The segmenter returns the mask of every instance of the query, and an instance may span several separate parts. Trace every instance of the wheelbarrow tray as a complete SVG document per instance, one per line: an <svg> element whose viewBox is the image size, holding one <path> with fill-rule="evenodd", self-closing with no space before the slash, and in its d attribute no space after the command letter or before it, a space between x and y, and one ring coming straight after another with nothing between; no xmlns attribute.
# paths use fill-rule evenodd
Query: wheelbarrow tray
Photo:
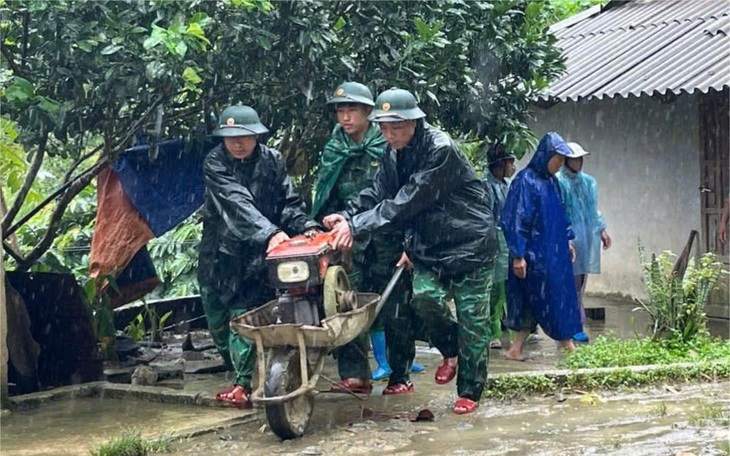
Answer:
<svg viewBox="0 0 730 456"><path fill-rule="evenodd" d="M265 348L283 346L299 347L299 338L303 336L306 347L331 349L347 344L372 325L377 315L377 305L380 299L380 295L372 293L356 293L356 302L353 310L337 314L322 321L322 326L314 326L298 324L275 324L274 307L278 304L276 300L270 301L264 305L239 316L231 320L231 326L237 333L246 338L255 341L260 340Z"/></svg>

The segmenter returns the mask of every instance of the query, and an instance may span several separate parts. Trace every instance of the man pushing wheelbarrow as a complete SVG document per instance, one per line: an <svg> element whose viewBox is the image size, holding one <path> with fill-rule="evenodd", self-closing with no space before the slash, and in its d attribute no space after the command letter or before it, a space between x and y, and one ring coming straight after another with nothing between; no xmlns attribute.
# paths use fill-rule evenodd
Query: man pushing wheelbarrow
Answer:
<svg viewBox="0 0 730 456"><path fill-rule="evenodd" d="M217 399L242 408L251 407L254 403L264 405L271 429L283 439L302 436L311 416L316 383L326 355L330 350L349 342L370 326L385 300L374 294L363 294L351 292L340 254L332 248L333 237L319 230L320 226L306 215L302 201L294 190L280 153L258 142L258 135L268 132L253 109L246 106L232 106L223 111L214 136L223 137L223 143L210 152L204 164L206 190L203 237L200 246L199 278L203 303L211 334L219 351L236 376L233 384L216 395ZM251 387L253 370L257 357L260 382L256 392ZM400 268L390 283L395 285L400 273ZM305 233L290 239L289 235Z"/></svg>
<svg viewBox="0 0 730 456"><path fill-rule="evenodd" d="M271 251L292 235L319 228L319 224L308 217L285 169L285 161L279 152L258 142L258 136L269 131L261 123L255 110L247 106L231 106L223 111L213 135L223 139L222 143L210 152L204 161L205 199L203 214L203 234L199 249L199 263L198 276L203 306L212 338L228 367L236 373L232 385L215 395L217 399L244 408L250 407L251 382L256 356L251 343L230 328L230 320L274 298L275 290L267 285L267 273L264 262L265 252Z"/></svg>

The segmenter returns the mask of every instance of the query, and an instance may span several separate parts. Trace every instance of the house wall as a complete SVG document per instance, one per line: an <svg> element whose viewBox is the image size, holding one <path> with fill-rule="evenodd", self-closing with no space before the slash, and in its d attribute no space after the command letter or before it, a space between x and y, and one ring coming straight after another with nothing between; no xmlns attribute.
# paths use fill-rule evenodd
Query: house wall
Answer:
<svg viewBox="0 0 730 456"><path fill-rule="evenodd" d="M567 141L576 141L592 154L584 160L584 170L598 179L599 209L603 212L614 246L603 254L601 275L589 277L587 292L646 297L637 248L639 238L649 254L669 249L678 254L682 251L691 230L701 231L701 217L699 191L699 131L697 98L693 95L679 95L672 103L663 103L657 98L648 96L559 103L547 109L534 108L535 119L530 126L539 137L548 131L556 131ZM530 158L530 153L519 162L520 168L526 165Z"/></svg>

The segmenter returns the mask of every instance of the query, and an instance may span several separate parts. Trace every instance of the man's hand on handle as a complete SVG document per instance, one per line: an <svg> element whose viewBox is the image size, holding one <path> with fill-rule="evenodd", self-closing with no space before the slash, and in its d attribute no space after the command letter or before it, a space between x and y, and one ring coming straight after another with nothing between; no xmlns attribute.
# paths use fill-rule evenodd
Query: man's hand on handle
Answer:
<svg viewBox="0 0 730 456"><path fill-rule="evenodd" d="M342 215L338 214L331 214L323 217L322 223L329 231L337 224L342 222L346 222L346 219Z"/></svg>
<svg viewBox="0 0 730 456"><path fill-rule="evenodd" d="M343 216L338 214L333 214L326 216L323 220L323 224L332 231L329 232L334 236L333 245L333 249L348 249L352 248L353 240L349 224Z"/></svg>
<svg viewBox="0 0 730 456"><path fill-rule="evenodd" d="M413 269L413 265L408 256L404 251L403 253L396 265L396 267L400 267L402 266L407 270L411 270Z"/></svg>
<svg viewBox="0 0 730 456"><path fill-rule="evenodd" d="M269 253L281 244L290 238L284 231L280 231L270 238L267 248L266 253Z"/></svg>

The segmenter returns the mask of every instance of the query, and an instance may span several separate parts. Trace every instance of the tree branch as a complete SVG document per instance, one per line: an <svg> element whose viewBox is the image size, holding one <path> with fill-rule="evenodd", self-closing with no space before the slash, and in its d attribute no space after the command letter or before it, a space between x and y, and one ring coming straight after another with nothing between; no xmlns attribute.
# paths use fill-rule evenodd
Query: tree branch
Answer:
<svg viewBox="0 0 730 456"><path fill-rule="evenodd" d="M69 182L74 171L85 161L90 158L101 150L103 146L103 143L89 152L85 154L75 161L70 168L64 175L63 183Z"/></svg>
<svg viewBox="0 0 730 456"><path fill-rule="evenodd" d="M21 68L14 62L13 56L10 50L0 41L0 51L5 59L9 67L14 74L14 75L19 76L22 74Z"/></svg>
<svg viewBox="0 0 730 456"><path fill-rule="evenodd" d="M2 220L2 232L7 232L10 225L20 210L41 167L45 155L45 151L49 134L42 125L41 139L29 170L25 178L24 182L8 212Z"/></svg>
<svg viewBox="0 0 730 456"><path fill-rule="evenodd" d="M74 182L63 195L59 200L51 216L51 219L45 234L41 240L17 265L17 271L27 271L50 247L57 234L61 221L63 215L67 207L74 197L84 189L108 164L108 159L104 156L93 166L83 174L78 176Z"/></svg>

